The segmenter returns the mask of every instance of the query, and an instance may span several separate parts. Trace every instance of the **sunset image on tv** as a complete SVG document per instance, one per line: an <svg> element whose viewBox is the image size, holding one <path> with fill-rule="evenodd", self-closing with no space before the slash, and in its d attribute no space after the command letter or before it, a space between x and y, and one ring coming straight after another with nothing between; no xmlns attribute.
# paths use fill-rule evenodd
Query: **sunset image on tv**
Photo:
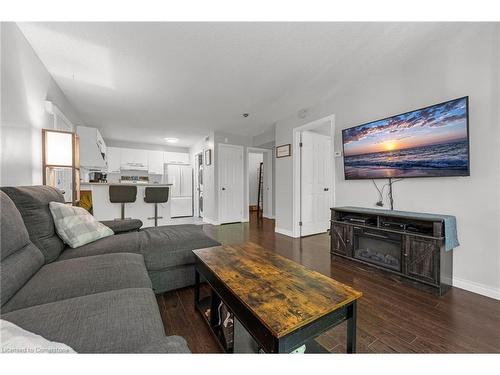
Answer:
<svg viewBox="0 0 500 375"><path fill-rule="evenodd" d="M469 176L468 117L467 98L458 99L343 130L344 163L345 179L353 179L403 177L462 176Z"/></svg>

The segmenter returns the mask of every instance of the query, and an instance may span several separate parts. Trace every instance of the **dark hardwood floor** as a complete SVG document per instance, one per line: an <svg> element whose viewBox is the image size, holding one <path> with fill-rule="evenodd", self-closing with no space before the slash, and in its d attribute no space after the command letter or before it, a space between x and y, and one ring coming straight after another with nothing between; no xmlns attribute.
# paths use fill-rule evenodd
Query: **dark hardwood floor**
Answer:
<svg viewBox="0 0 500 375"><path fill-rule="evenodd" d="M274 233L274 220L259 219L253 214L250 223L218 226L204 225L205 232L223 243L253 242L353 287L364 294L358 304L357 351L364 353L500 353L500 301L485 297L453 287L446 295L440 297L418 289L389 274L330 255L329 236L325 234L296 239ZM167 335L177 334L184 337L193 353L219 353L220 349L201 316L193 309L193 288L186 288L157 296ZM332 352L345 353L346 328L344 323L316 338L319 343Z"/></svg>

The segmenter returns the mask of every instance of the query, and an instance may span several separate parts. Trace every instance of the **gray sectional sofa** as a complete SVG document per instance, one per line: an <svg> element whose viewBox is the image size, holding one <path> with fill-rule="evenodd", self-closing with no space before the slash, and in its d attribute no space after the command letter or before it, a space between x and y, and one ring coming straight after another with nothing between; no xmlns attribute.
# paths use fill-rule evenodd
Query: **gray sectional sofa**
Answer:
<svg viewBox="0 0 500 375"><path fill-rule="evenodd" d="M150 228L113 235L75 249L67 248L56 234L54 224L48 206L49 201L63 201L62 195L55 189L46 186L2 188L0 192L1 226L1 255L0 278L1 318L53 341L65 343L78 352L91 353L119 352L124 353L181 353L189 351L184 339L176 336L166 337L156 300L155 294L193 284L194 278L192 249L213 246L220 244L206 236L199 226L189 225Z"/></svg>

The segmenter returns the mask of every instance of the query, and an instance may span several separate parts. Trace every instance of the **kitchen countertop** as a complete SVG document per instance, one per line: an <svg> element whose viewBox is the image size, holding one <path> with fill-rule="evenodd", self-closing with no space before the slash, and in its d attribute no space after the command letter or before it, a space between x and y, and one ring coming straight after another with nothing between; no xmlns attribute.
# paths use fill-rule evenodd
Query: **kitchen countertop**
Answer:
<svg viewBox="0 0 500 375"><path fill-rule="evenodd" d="M88 182L82 182L81 181L80 186L87 185L100 185L104 186L115 185L130 185L137 186L152 187L150 186L157 187L166 187L174 185L172 184L149 183L108 183Z"/></svg>

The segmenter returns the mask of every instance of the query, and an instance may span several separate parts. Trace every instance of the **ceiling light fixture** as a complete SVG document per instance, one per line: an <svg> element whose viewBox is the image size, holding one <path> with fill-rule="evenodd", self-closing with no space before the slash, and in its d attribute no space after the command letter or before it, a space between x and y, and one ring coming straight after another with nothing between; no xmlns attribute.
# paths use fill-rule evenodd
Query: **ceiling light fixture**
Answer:
<svg viewBox="0 0 500 375"><path fill-rule="evenodd" d="M180 140L177 138L164 138L164 140L168 143L176 143Z"/></svg>
<svg viewBox="0 0 500 375"><path fill-rule="evenodd" d="M249 114L248 113L244 113L241 115L245 118L249 116Z"/></svg>

